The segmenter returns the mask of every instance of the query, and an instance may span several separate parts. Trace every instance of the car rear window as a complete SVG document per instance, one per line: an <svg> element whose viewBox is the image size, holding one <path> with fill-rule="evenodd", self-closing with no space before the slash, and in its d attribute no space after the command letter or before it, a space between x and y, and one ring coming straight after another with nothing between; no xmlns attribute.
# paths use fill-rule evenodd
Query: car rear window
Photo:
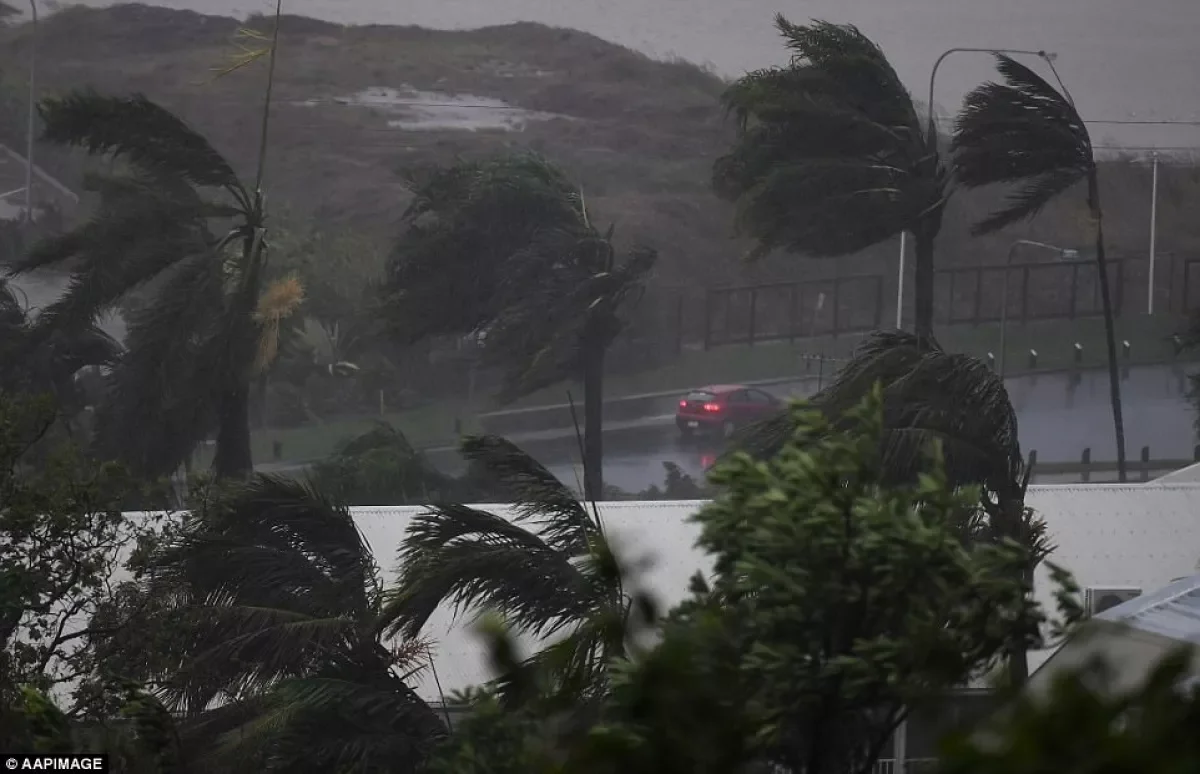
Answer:
<svg viewBox="0 0 1200 774"><path fill-rule="evenodd" d="M686 399L690 401L711 401L715 398L715 394L705 391L692 391L687 394Z"/></svg>

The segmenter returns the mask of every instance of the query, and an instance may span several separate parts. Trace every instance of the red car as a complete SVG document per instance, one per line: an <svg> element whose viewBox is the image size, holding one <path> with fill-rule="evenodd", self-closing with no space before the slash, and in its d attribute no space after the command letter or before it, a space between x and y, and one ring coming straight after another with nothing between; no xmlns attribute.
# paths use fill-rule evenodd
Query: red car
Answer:
<svg viewBox="0 0 1200 774"><path fill-rule="evenodd" d="M691 391L680 401L675 422L685 438L700 433L717 433L727 438L739 428L768 417L781 410L783 402L765 391L741 385L714 385Z"/></svg>

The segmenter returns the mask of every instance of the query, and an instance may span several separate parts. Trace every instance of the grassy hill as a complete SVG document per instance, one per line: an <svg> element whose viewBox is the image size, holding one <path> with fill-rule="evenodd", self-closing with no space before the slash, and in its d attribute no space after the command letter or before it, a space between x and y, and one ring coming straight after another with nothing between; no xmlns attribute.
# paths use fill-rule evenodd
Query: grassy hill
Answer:
<svg viewBox="0 0 1200 774"><path fill-rule="evenodd" d="M583 183L590 206L600 219L615 221L623 238L645 240L661 249L660 284L695 286L893 270L896 246L887 244L845 261L801 261L778 255L752 268L734 260L746 245L730 237L731 208L713 197L708 186L710 163L727 146L732 134L719 106L723 80L691 63L658 61L585 33L527 23L465 31L441 31L399 26L343 26L297 17L283 19L278 88L267 182L272 199L300 217L388 240L407 198L395 172L405 167L507 149L534 148L562 164ZM137 5L101 9L69 8L42 22L40 82L47 93L87 84L109 92L143 92L182 114L247 171L253 163L264 70L255 66L214 81L214 72L236 52L237 20ZM996 203L996 191L955 197L939 247L941 264L999 262L1017 235L1077 246L1088 240L1082 197L1067 196L1032 224L981 241L969 238L969 223ZM1144 166L1116 159L1103 175L1112 252L1143 255L1148 238L1150 174ZM1188 252L1200 245L1200 227L1189 214L1200 190L1200 172L1191 165L1164 169L1159 236L1160 251ZM28 28L0 29L0 69L10 97L0 118L0 143L23 135L22 89L29 43ZM47 148L38 159L70 181L78 164ZM265 31L269 22L258 17L249 24Z"/></svg>

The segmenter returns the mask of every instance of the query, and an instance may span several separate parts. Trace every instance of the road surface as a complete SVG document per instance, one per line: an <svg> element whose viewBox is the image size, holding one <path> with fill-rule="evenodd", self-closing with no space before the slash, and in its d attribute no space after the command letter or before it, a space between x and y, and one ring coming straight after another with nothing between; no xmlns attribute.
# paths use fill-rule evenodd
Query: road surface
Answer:
<svg viewBox="0 0 1200 774"><path fill-rule="evenodd" d="M1036 451L1041 462L1078 462L1084 448L1091 448L1092 460L1108 462L1116 457L1106 371L1091 371L1074 378L1066 374L1019 376L1005 380L1018 417L1023 452ZM1196 438L1193 426L1194 413L1186 399L1188 370L1200 370L1193 366L1151 366L1131 368L1121 383L1128 459L1138 460L1142 446L1149 446L1151 459L1192 459ZM637 492L664 483L664 462L672 462L691 475L699 477L721 451L720 443L704 442L681 443L671 417L648 421L643 431L606 437L605 482L628 492ZM573 439L559 439L522 444L562 480L573 484L582 480L577 441ZM460 472L463 464L451 454L438 453L433 461L447 471ZM802 387L796 384L782 384L771 389L780 396L798 393Z"/></svg>

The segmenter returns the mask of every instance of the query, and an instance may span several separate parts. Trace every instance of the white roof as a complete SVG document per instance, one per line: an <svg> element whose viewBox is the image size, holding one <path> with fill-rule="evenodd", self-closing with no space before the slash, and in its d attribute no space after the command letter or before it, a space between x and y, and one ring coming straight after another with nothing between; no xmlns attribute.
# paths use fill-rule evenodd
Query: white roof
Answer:
<svg viewBox="0 0 1200 774"><path fill-rule="evenodd" d="M1200 485L1084 484L1031 486L1026 501L1047 522L1050 541L1057 547L1049 560L1070 570L1081 587L1158 589L1200 570ZM629 562L650 559L649 569L633 581L652 593L665 610L685 599L690 578L698 571L711 572L709 558L695 548L699 529L690 519L705 501L600 502L601 520L620 554ZM432 641L433 669L417 678L416 690L429 701L441 700L441 690L447 694L490 679L482 646L472 629L470 613L457 618L446 608L432 617L424 632ZM394 583L398 551L410 521L425 509L420 506L352 507L352 515L374 553L388 587ZM1054 612L1053 594L1044 566L1035 577L1035 594L1048 611ZM473 505L506 517L512 512L509 505ZM1179 610L1168 606L1164 612L1143 612L1145 620L1165 621L1167 612ZM1051 653L1030 653L1030 669L1037 669Z"/></svg>
<svg viewBox="0 0 1200 774"><path fill-rule="evenodd" d="M1134 587L1146 590L1157 589L1196 571L1200 552L1200 485L1095 484L1031 486L1026 501L1047 522L1050 541L1057 547L1050 560L1072 572L1081 587ZM639 580L666 608L684 600L689 579L696 571L711 572L710 561L694 547L699 528L688 519L703 505L704 501L600 502L601 519L617 546L631 560L652 559L651 569ZM433 658L438 678L446 693L488 680L482 648L470 628L469 615L455 621L449 610L441 612L431 620L426 632L435 642ZM422 511L422 507L364 507L351 510L390 582L394 578L395 558L409 520ZM1053 592L1044 566L1035 579L1036 598L1052 613L1054 609ZM418 691L431 700L439 699L431 673L420 680ZM1030 653L1030 667L1035 670L1051 653ZM505 516L510 512L508 505L476 506Z"/></svg>

